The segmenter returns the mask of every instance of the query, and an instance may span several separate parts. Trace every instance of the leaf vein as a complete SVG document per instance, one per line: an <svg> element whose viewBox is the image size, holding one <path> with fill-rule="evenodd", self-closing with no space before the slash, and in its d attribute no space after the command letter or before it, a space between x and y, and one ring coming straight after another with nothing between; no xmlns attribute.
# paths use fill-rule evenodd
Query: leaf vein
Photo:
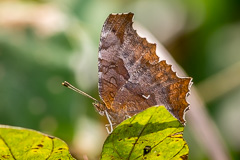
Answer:
<svg viewBox="0 0 240 160"><path fill-rule="evenodd" d="M51 139L52 143L52 147L51 152L47 158L45 159L48 160L50 158L53 153L54 147L54 143L53 139L49 137Z"/></svg>
<svg viewBox="0 0 240 160"><path fill-rule="evenodd" d="M115 146L114 139L113 137L112 142L114 151L115 151L120 158L122 158L118 152ZM113 134L113 136L114 136L114 135Z"/></svg>
<svg viewBox="0 0 240 160"><path fill-rule="evenodd" d="M174 155L171 159L177 156L185 147L186 143L185 143L181 149Z"/></svg>
<svg viewBox="0 0 240 160"><path fill-rule="evenodd" d="M130 158L135 146L137 143L141 135L149 123L149 122L152 118L154 114L152 114L147 123L146 122L146 126L145 124L138 136L134 144L133 145L133 146L129 154L128 160ZM155 110L156 110L156 109L155 108Z"/></svg>
<svg viewBox="0 0 240 160"><path fill-rule="evenodd" d="M15 156L13 154L11 149L2 136L0 134L0 139L2 139L2 140L7 147L8 147L9 151L11 154L14 160L16 160Z"/></svg>

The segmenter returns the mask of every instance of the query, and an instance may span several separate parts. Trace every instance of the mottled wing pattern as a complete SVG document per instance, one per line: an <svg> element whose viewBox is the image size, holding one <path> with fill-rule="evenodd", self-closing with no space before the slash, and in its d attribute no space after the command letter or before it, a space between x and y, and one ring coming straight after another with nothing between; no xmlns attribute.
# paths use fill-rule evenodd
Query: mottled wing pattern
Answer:
<svg viewBox="0 0 240 160"><path fill-rule="evenodd" d="M149 107L156 105L164 105L181 123L185 124L184 116L185 112L188 108L188 104L186 100L186 96L189 91L189 87L191 82L191 78L179 78L172 70L171 65L168 65L164 60L159 62L159 58L156 54L156 44L148 43L146 39L140 37L132 27L132 20L133 16L132 12L127 14L122 14L110 15L105 22L102 30L99 49L99 91L101 99L105 104L112 119L115 123L119 123L124 120L127 116L131 116Z"/></svg>
<svg viewBox="0 0 240 160"><path fill-rule="evenodd" d="M112 104L116 95L119 90L129 79L129 75L127 70L124 64L123 59L121 59L121 54L120 50L122 46L121 45L123 42L123 37L124 31L129 22L131 23L132 16L124 14L116 16L111 14L107 19L104 24L101 34L99 50L98 68L99 70L99 93L101 98L105 104L108 109L112 110Z"/></svg>

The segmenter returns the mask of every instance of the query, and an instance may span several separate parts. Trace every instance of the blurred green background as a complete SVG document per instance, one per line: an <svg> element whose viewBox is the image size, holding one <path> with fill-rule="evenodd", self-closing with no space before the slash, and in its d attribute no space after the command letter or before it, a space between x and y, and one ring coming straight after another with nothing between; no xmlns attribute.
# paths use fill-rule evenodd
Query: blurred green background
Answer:
<svg viewBox="0 0 240 160"><path fill-rule="evenodd" d="M218 128L229 153L232 159L240 159L240 53L240 0L209 1L205 0L150 0L146 1L140 0L117 0L113 1L107 0L54 0L50 1L40 0L1 0L0 5L0 124L3 124L35 129L58 137L67 142L71 148L72 153L80 159L86 156L93 159L100 155L102 144L107 135L104 126L106 119L98 115L88 98L81 96L61 86L62 81L67 80L94 97L98 98L97 81L98 83L97 66L98 47L102 25L110 13L127 12L132 11L135 15L135 20L151 32L167 49L175 59L193 79L195 85L206 104L206 108ZM188 129L185 138L189 145L190 149L189 159L200 160L210 159L210 157Z"/></svg>

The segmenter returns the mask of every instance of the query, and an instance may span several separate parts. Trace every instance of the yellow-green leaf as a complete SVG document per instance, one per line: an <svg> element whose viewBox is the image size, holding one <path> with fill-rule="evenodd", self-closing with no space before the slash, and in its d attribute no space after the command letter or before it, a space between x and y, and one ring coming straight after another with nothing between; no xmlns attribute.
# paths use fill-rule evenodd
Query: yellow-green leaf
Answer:
<svg viewBox="0 0 240 160"><path fill-rule="evenodd" d="M74 160L74 158L70 155L68 147L65 142L55 137L50 136L33 130L16 127L12 127L4 125L0 125L0 160L55 160Z"/></svg>
<svg viewBox="0 0 240 160"><path fill-rule="evenodd" d="M184 127L177 119L172 116L164 106L160 106L156 107L152 107L136 115L131 118L124 121L114 129L112 133L107 139L104 144L102 153L101 158L102 160L129 159L146 159L153 160L160 159L164 160L171 159L187 159L189 151L188 146L186 142L183 138L183 133Z"/></svg>

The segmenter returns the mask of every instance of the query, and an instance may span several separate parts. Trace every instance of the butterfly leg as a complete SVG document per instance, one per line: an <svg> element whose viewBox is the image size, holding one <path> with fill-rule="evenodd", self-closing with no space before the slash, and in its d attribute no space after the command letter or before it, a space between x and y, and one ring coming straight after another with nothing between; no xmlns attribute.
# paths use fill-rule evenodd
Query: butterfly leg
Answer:
<svg viewBox="0 0 240 160"><path fill-rule="evenodd" d="M112 132L112 128L111 128L110 124L106 124L105 126L108 134L111 134ZM109 131L109 126L110 126L110 130Z"/></svg>
<svg viewBox="0 0 240 160"><path fill-rule="evenodd" d="M105 126L108 133L109 134L111 134L113 130L113 125L110 119L108 112L106 110L104 111L109 123L110 124L106 124ZM108 126L109 127L110 125L110 132L109 130Z"/></svg>

